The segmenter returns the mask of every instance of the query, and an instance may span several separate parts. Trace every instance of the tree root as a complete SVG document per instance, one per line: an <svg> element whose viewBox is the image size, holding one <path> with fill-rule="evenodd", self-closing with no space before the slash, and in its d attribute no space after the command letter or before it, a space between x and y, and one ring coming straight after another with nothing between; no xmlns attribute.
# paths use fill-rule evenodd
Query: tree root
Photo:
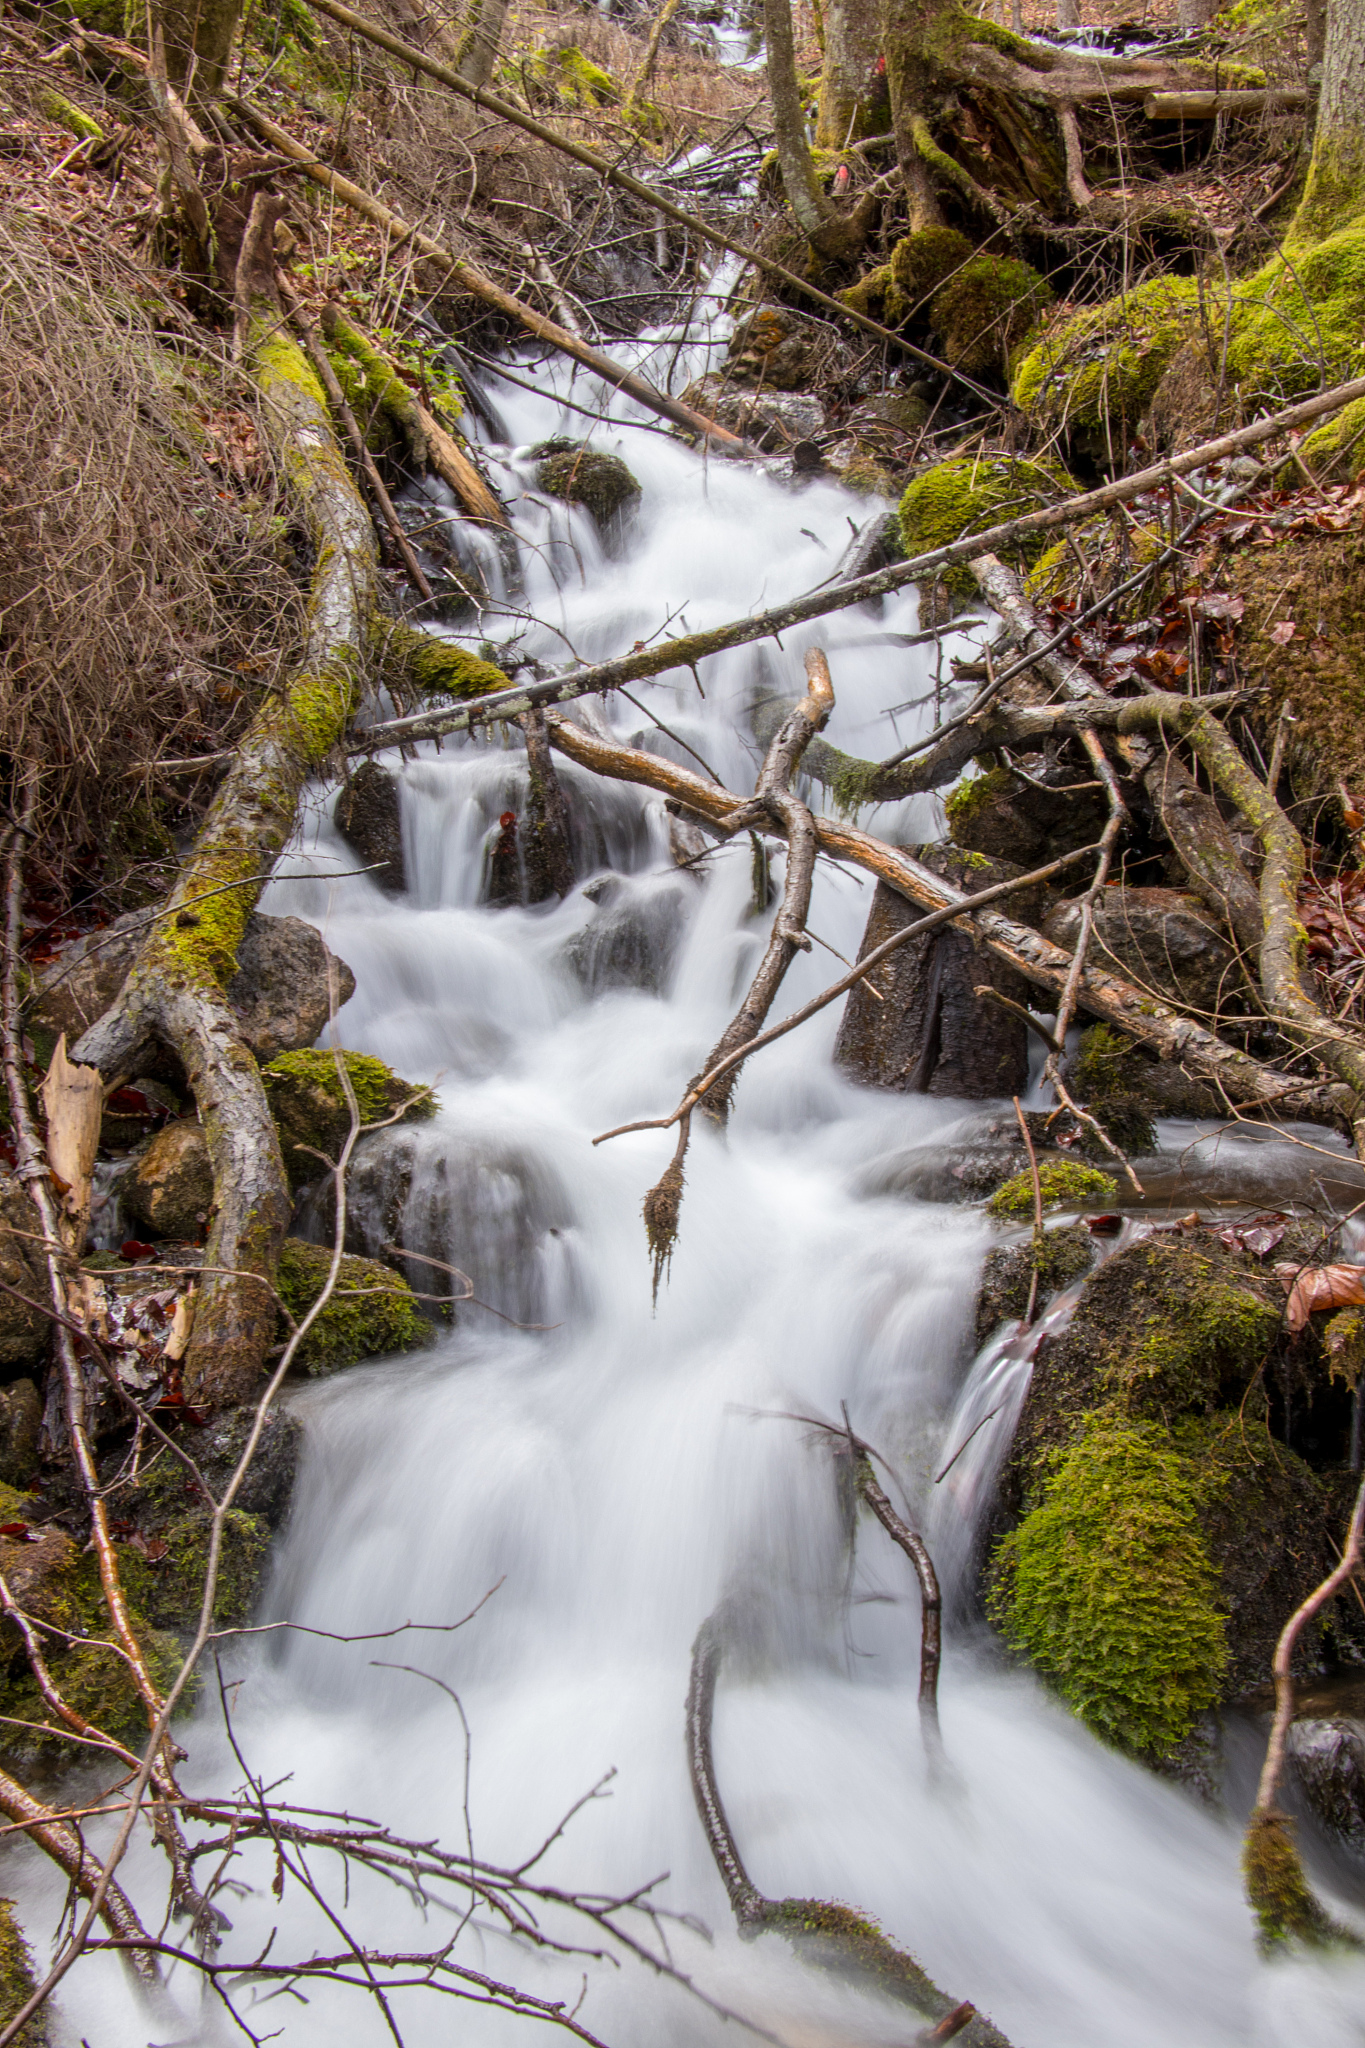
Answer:
<svg viewBox="0 0 1365 2048"><path fill-rule="evenodd" d="M741 1935L750 1939L771 1931L784 1935L803 1959L838 1974L856 1976L886 1996L942 2025L963 2020L963 2003L942 1992L913 1957L896 1947L872 1922L847 1906L814 1899L769 1899L752 1882L743 1863L716 1783L712 1739L715 1692L725 1644L735 1619L724 1606L704 1622L694 1642L686 1715L686 1736L690 1773L697 1809ZM951 2033L960 2033L965 2048L1010 2048L1004 2036L983 2016L969 2006L965 2025L953 2024Z"/></svg>
<svg viewBox="0 0 1365 2048"><path fill-rule="evenodd" d="M251 1393L275 1333L273 1272L292 1206L279 1143L259 1075L224 992L243 931L272 865L290 838L302 784L340 741L354 704L378 594L375 540L369 516L337 445L325 397L297 346L282 333L278 303L256 301L249 345L263 397L266 427L313 539L316 564L303 662L285 691L260 709L215 797L162 916L146 937L117 1004L85 1034L78 1053L114 1083L132 1073L150 1043L166 1044L184 1065L205 1131L214 1175L214 1214L205 1255L206 1271L183 1375L186 1401L208 1409L231 1404Z"/></svg>

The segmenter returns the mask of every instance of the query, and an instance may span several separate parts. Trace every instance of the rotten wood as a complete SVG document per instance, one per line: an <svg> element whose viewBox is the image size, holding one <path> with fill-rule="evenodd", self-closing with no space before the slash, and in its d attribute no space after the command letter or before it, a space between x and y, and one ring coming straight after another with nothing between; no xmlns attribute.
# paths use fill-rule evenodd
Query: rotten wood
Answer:
<svg viewBox="0 0 1365 2048"><path fill-rule="evenodd" d="M103 1079L97 1067L75 1064L67 1056L65 1031L58 1040L42 1087L48 1159L52 1175L66 1186L61 1198L62 1232L69 1249L77 1256L81 1252L91 1199L93 1171L98 1150L104 1097Z"/></svg>
<svg viewBox="0 0 1365 2048"><path fill-rule="evenodd" d="M1310 104L1308 90L1301 87L1221 90L1163 91L1146 94L1143 104L1145 118L1151 120L1182 120L1211 121L1224 116L1252 117L1268 113L1300 112Z"/></svg>

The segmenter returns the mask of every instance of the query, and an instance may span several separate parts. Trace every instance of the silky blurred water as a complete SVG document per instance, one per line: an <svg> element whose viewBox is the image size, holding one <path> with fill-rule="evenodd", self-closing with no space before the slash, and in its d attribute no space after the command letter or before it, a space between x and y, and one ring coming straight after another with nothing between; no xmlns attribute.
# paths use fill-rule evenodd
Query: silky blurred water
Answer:
<svg viewBox="0 0 1365 2048"><path fill-rule="evenodd" d="M722 1028L762 949L747 841L677 873L659 800L562 768L581 842L620 886L530 910L479 907L485 845L501 811L524 794L523 754L506 735L399 758L408 893L384 897L333 831L323 789L262 907L311 919L357 975L340 1036L439 1092L439 1116L364 1147L354 1181L358 1227L462 1267L478 1293L430 1352L357 1368L296 1396L307 1452L265 1614L344 1634L455 1621L497 1589L461 1631L347 1645L297 1634L233 1656L227 1675L240 1757L284 1799L378 1817L402 1834L465 1843L465 1732L442 1683L457 1691L471 1735L467 1822L480 1855L516 1863L608 1772L616 1775L552 1848L543 1868L565 1886L623 1892L665 1873L657 1898L711 1931L671 1930L674 1956L709 1992L793 2044L905 2043L908 2017L799 1967L776 1940L740 1945L695 1815L684 1761L683 1712L693 1634L722 1596L741 1603L753 1647L720 1681L716 1765L745 1860L761 1889L854 1902L1025 2048L1341 2048L1365 2039L1361 1965L1259 1963L1240 1891L1236 1825L1103 1749L978 1633L949 1642L941 1699L949 1778L928 1778L916 1720L919 1612L910 1572L874 1526L859 1528L854 1578L829 1449L797 1416L851 1421L887 1455L915 1515L966 1555L930 1477L971 1414L972 1295L990 1232L976 1211L859 1194L874 1162L949 1136L969 1105L856 1090L830 1066L838 1005L744 1070L728 1135L695 1130L676 1255L653 1308L640 1201L672 1153L672 1132L591 1143L607 1127L669 1110ZM608 556L586 515L536 494L530 444L587 427L555 394L601 409L603 391L556 364L534 370L541 393L491 387L516 442L487 450L523 541L524 597L490 608L472 631L553 662L607 656L664 630L696 630L818 584L884 503L699 456L612 401L592 445L626 456L644 491L628 531ZM620 737L647 740L658 715L734 789L750 789L759 755L747 718L756 693L799 691L806 645L828 649L838 703L829 738L861 754L884 754L934 720L935 648L906 648L917 605L908 593L713 660L598 711ZM493 1975L571 2002L610 2048L670 2048L752 2038L641 1968L558 1959L474 1925L457 1953ZM92 2047L243 2038L182 1973L165 2015L139 2017L109 1960L83 1963L63 1987L63 2028ZM276 1905L271 1854L250 1851L223 1956L304 1954L339 1941L292 1881ZM303 2047L391 2039L371 2000L314 1984L306 1998L240 1994L253 2030ZM370 1949L434 1947L454 1923L353 1871L349 1898L321 1859L344 1921ZM393 1995L394 2018L411 2048L507 2039L531 2024L413 1990ZM820 862L809 922L826 946L853 957L872 896L867 879ZM190 1781L225 1791L240 1782L212 1674L188 1740ZM682 388L724 328L640 344L647 371ZM793 968L778 1008L792 1008L842 971L820 945ZM59 1900L45 1873L14 1860L35 1934L55 1922ZM889 838L933 836L936 806L922 799L875 819ZM139 1897L165 1896L158 1856L139 1849L126 1866ZM612 985L618 931L645 986Z"/></svg>

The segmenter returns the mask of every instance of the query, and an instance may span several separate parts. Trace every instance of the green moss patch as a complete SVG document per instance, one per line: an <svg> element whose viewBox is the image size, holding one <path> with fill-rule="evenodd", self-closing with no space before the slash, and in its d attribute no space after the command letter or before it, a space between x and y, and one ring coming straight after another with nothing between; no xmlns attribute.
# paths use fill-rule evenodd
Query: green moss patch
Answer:
<svg viewBox="0 0 1365 2048"><path fill-rule="evenodd" d="M1118 1193L1117 1183L1111 1175L1073 1161L1048 1161L1039 1166L1039 1179L1043 1208L1074 1207L1111 1202ZM1035 1199L1032 1172L1026 1171L1004 1182L989 1199L988 1212L999 1219L1024 1220L1034 1215Z"/></svg>
<svg viewBox="0 0 1365 2048"><path fill-rule="evenodd" d="M936 464L914 477L902 497L899 510L902 541L907 558L931 551L996 524L1059 502L1081 488L1059 466L1048 461L1001 455L953 458ZM966 565L950 569L942 578L951 594L969 599L977 589ZM1017 556L1030 563L1037 558L1048 538L1040 534L1018 543Z"/></svg>
<svg viewBox="0 0 1365 2048"><path fill-rule="evenodd" d="M537 487L551 496L586 507L601 531L609 531L641 496L640 486L626 464L618 457L580 447L554 449L540 463L536 473Z"/></svg>
<svg viewBox="0 0 1365 2048"><path fill-rule="evenodd" d="M989 1611L1008 1641L1030 1659L1086 1724L1110 1742L1136 1753L1166 1753L1188 1733L1198 1715L1218 1698L1227 1655L1225 1624L1217 1603L1218 1580L1200 1535L1199 1516L1210 1482L1159 1425L1105 1415L1092 1417L1081 1436L1050 1464L1042 1501L998 1547Z"/></svg>
<svg viewBox="0 0 1365 2048"><path fill-rule="evenodd" d="M432 1341L433 1331L404 1277L377 1261L343 1254L335 1291L298 1349L297 1363L312 1376L328 1374L367 1357L423 1347ZM284 1242L275 1279L282 1303L298 1323L320 1295L331 1267L331 1249L291 1238Z"/></svg>
<svg viewBox="0 0 1365 2048"><path fill-rule="evenodd" d="M1121 454L1165 371L1197 317L1200 291L1194 279L1161 277L1153 279L1120 296L1062 318L1047 328L1018 364L1013 377L1012 396L1022 412L1046 429L1078 434L1097 449Z"/></svg>
<svg viewBox="0 0 1365 2048"><path fill-rule="evenodd" d="M933 297L930 313L932 326L941 338L945 360L971 374L1003 374L1015 350L1053 301L1053 291L1039 273L1020 260L983 254L971 257Z"/></svg>
<svg viewBox="0 0 1365 2048"><path fill-rule="evenodd" d="M1288 242L1259 272L1236 289L1228 356L1228 377L1239 387L1243 401L1292 399L1359 375L1365 351L1365 226L1353 224L1315 243Z"/></svg>
<svg viewBox="0 0 1365 2048"><path fill-rule="evenodd" d="M37 1988L38 1980L32 1956L16 1916L15 1903L9 1899L0 1897L0 2023L7 2023L20 2011ZM15 2037L14 2048L48 2048L49 2037L47 2008L40 2008L25 2024Z"/></svg>
<svg viewBox="0 0 1365 2048"><path fill-rule="evenodd" d="M262 1080L270 1108L279 1130L286 1168L295 1187L317 1179L328 1169L318 1153L333 1161L338 1158L350 1125L349 1109L332 1052L309 1049L281 1054L262 1070ZM402 1121L422 1120L435 1114L436 1102L431 1090L414 1088L375 1057L347 1051L342 1056L363 1125L380 1123L406 1102Z"/></svg>

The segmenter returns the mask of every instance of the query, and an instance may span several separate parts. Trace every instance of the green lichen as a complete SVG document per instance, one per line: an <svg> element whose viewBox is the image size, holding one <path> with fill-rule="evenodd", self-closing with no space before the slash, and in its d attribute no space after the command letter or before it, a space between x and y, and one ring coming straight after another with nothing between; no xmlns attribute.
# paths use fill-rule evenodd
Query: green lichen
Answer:
<svg viewBox="0 0 1365 2048"><path fill-rule="evenodd" d="M785 196L778 149L774 148L765 153L759 162L758 189L761 197L780 202ZM817 183L828 192L841 165L845 160L841 150L814 147L810 151L811 164Z"/></svg>
<svg viewBox="0 0 1365 2048"><path fill-rule="evenodd" d="M195 858L193 891L180 910L157 923L150 944L153 960L166 971L187 976L194 984L226 986L236 969L237 952L258 893L261 877L261 850L242 833L241 842L203 850Z"/></svg>
<svg viewBox="0 0 1365 2048"><path fill-rule="evenodd" d="M510 679L499 667L440 635L412 628L400 620L382 617L375 619L372 644L383 680L400 693L414 691L424 697L474 698L510 687Z"/></svg>
<svg viewBox="0 0 1365 2048"><path fill-rule="evenodd" d="M1102 1413L1090 1417L1080 1437L1050 1460L1042 1501L996 1549L990 1614L1012 1646L1028 1657L1086 1724L1114 1745L1137 1753L1168 1754L1218 1696L1227 1655L1225 1622L1217 1603L1218 1581L1201 1536L1199 1517L1212 1481L1159 1424Z"/></svg>
<svg viewBox="0 0 1365 2048"><path fill-rule="evenodd" d="M378 1261L344 1255L335 1290L298 1349L297 1364L313 1376L330 1373L370 1356L398 1352L429 1344L433 1333L405 1279ZM295 1321L300 1321L320 1295L331 1265L331 1249L290 1238L284 1241L275 1281L283 1304Z"/></svg>
<svg viewBox="0 0 1365 2048"><path fill-rule="evenodd" d="M618 104L622 97L621 89L608 71L588 58L577 44L569 43L558 47L536 50L525 62L523 68L529 77L569 108L590 110Z"/></svg>
<svg viewBox="0 0 1365 2048"><path fill-rule="evenodd" d="M1197 319L1201 288L1193 279L1159 276L1113 299L1055 321L1022 357L1013 375L1012 396L1022 412L1045 429L1078 435L1098 452L1121 454L1171 360Z"/></svg>
<svg viewBox="0 0 1365 2048"><path fill-rule="evenodd" d="M1140 1093L1144 1056L1134 1041L1105 1024L1091 1026L1082 1036L1072 1076L1073 1089L1081 1103L1090 1110L1110 1138L1127 1153L1155 1150L1156 1135L1150 1109Z"/></svg>
<svg viewBox="0 0 1365 2048"><path fill-rule="evenodd" d="M1047 460L1000 455L954 458L935 464L913 478L902 497L899 510L902 540L907 558L928 552L999 523L1055 503L1081 488L1057 465ZM943 580L951 595L969 600L977 590L969 569L959 565L945 573ZM1031 564L1046 543L1046 535L1029 536L1017 545L1018 557Z"/></svg>
<svg viewBox="0 0 1365 2048"><path fill-rule="evenodd" d="M24 2006L37 1988L38 1980L32 1956L16 1916L15 1901L0 1897L0 2024L8 2024ZM48 2008L44 2005L27 2021L14 2038L14 2048L49 2048Z"/></svg>
<svg viewBox="0 0 1365 2048"><path fill-rule="evenodd" d="M941 339L945 360L971 374L1001 374L1007 367L1013 352L1053 300L1052 288L1030 265L1016 259L980 254L965 262L934 295L930 310L931 324Z"/></svg>
<svg viewBox="0 0 1365 2048"><path fill-rule="evenodd" d="M1048 1161L1038 1166L1043 1210L1061 1207L1077 1207L1112 1201L1117 1194L1117 1181L1110 1175L1072 1161ZM1023 1220L1034 1215L1035 1201L1032 1171L1025 1171L1004 1182L991 1197L987 1205L988 1213L1001 1220Z"/></svg>
<svg viewBox="0 0 1365 2048"><path fill-rule="evenodd" d="M952 787L945 799L945 816L951 837L956 839L974 815L1014 792L1015 779L1007 768L997 763L984 771L962 779Z"/></svg>

